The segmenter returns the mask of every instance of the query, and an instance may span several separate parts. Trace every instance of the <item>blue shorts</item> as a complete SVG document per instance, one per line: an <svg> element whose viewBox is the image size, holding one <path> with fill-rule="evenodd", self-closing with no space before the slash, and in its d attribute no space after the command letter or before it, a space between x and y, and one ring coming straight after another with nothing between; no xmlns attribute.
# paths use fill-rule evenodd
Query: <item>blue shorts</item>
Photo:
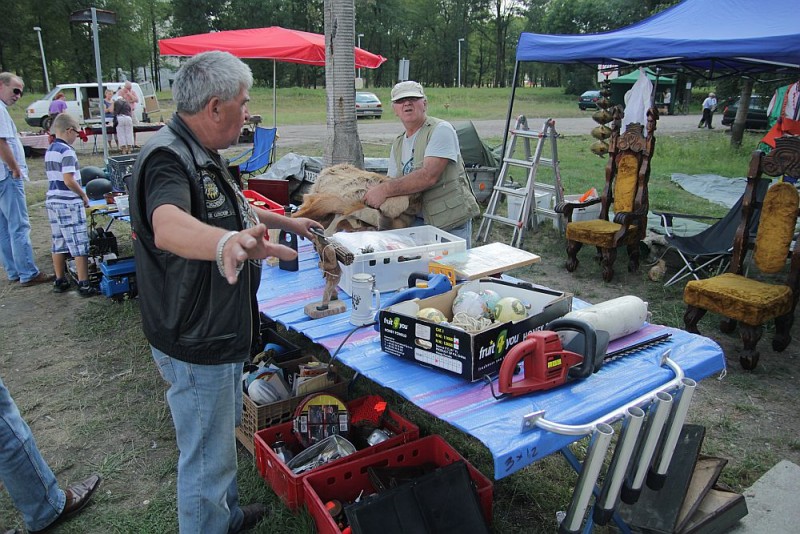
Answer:
<svg viewBox="0 0 800 534"><path fill-rule="evenodd" d="M82 203L66 203L55 201L47 201L46 206L51 229L52 246L51 253L62 254L68 254L73 257L82 256L88 256L89 248L89 241L86 223L85 209Z"/></svg>

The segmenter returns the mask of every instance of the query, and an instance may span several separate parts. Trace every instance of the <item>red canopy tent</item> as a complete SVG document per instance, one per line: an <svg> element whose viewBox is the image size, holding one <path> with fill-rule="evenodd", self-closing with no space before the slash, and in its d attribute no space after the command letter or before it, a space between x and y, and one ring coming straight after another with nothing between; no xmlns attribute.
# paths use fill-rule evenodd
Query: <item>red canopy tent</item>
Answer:
<svg viewBox="0 0 800 534"><path fill-rule="evenodd" d="M272 26L273 27L223 31L159 40L159 50L161 55L192 56L202 52L214 50L226 51L240 58L263 59L320 66L325 66L325 35L318 34ZM355 68L376 68L386 61L386 58L355 47ZM273 62L273 123L276 123L275 67Z"/></svg>

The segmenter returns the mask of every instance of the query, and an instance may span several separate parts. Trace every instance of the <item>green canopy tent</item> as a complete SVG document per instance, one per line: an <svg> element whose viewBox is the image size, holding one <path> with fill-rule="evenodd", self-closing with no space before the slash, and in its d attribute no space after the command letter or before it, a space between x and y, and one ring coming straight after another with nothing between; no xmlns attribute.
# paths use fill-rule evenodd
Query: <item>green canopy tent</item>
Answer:
<svg viewBox="0 0 800 534"><path fill-rule="evenodd" d="M648 78L657 86L656 90L655 103L661 107L664 90L669 89L672 96L669 106L668 114L673 114L676 98L676 78L659 75L657 76L655 72L646 68L645 71ZM611 100L613 104L624 104L624 95L634 84L639 78L639 70L637 69L623 76L618 77L611 80Z"/></svg>

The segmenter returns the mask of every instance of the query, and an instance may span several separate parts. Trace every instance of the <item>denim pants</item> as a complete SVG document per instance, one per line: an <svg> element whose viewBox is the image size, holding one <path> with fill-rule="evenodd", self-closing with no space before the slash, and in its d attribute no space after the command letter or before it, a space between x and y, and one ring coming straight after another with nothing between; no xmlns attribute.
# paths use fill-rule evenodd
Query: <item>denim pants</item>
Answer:
<svg viewBox="0 0 800 534"><path fill-rule="evenodd" d="M171 357L151 346L151 352L163 379L170 384L166 397L173 419L179 452L177 490L179 529L181 534L222 534L239 531L243 520L243 513L239 505L237 479L237 457L235 429L241 418L243 395L241 382L243 363L210 365L191 364Z"/></svg>
<svg viewBox="0 0 800 534"><path fill-rule="evenodd" d="M13 178L12 174L8 171L6 178L0 181L0 257L9 280L29 281L39 275L39 270L35 264L33 250L30 238L30 228L24 188L24 180Z"/></svg>
<svg viewBox="0 0 800 534"><path fill-rule="evenodd" d="M0 378L0 479L8 491L17 509L22 513L27 530L41 530L53 522L64 508L66 501L65 493L59 487L53 472L41 456L29 427L22 418L18 409L3 381Z"/></svg>

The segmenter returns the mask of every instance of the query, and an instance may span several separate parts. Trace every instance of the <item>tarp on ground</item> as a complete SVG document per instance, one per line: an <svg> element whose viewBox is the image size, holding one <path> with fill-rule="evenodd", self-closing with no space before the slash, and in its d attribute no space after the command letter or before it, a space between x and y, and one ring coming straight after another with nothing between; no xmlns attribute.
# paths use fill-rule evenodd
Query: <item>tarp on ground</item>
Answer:
<svg viewBox="0 0 800 534"><path fill-rule="evenodd" d="M517 48L516 60L556 63L575 63L633 65L681 65L705 69L745 71L775 71L782 67L800 70L800 29L797 0L686 0L640 22L611 32L575 35L557 35L522 33Z"/></svg>

